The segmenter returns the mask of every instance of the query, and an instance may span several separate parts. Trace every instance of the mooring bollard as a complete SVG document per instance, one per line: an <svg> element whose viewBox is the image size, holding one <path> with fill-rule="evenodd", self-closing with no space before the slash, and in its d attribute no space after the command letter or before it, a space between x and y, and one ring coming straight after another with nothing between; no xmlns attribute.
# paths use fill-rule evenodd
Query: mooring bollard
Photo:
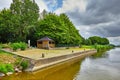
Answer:
<svg viewBox="0 0 120 80"><path fill-rule="evenodd" d="M42 58L46 57L45 56L43 52L42 54Z"/></svg>
<svg viewBox="0 0 120 80"><path fill-rule="evenodd" d="M72 52L73 53L74 53L73 49Z"/></svg>

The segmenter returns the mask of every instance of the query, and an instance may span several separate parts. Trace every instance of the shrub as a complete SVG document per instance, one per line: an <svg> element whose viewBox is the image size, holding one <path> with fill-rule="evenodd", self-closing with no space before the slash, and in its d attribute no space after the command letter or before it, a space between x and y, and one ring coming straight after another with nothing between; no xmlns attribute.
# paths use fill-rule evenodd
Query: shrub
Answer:
<svg viewBox="0 0 120 80"><path fill-rule="evenodd" d="M20 48L21 50L25 50L27 47L26 43L22 42L20 42Z"/></svg>
<svg viewBox="0 0 120 80"><path fill-rule="evenodd" d="M0 72L7 74L5 73L9 72L14 72L14 68L13 68L12 64L0 64Z"/></svg>
<svg viewBox="0 0 120 80"><path fill-rule="evenodd" d="M18 43L12 43L11 46L13 49L15 51L20 48L20 44Z"/></svg>
<svg viewBox="0 0 120 80"><path fill-rule="evenodd" d="M28 68L28 62L29 61L25 60L23 61L22 61L20 65L22 66L22 70L24 70Z"/></svg>
<svg viewBox="0 0 120 80"><path fill-rule="evenodd" d="M12 43L11 46L15 52L17 49L25 50L27 47L26 43L22 42L18 42L20 43Z"/></svg>
<svg viewBox="0 0 120 80"><path fill-rule="evenodd" d="M7 73L7 68L6 70L5 64L0 64L0 72L5 73Z"/></svg>
<svg viewBox="0 0 120 80"><path fill-rule="evenodd" d="M8 72L14 72L13 65L9 64L6 64L6 68Z"/></svg>

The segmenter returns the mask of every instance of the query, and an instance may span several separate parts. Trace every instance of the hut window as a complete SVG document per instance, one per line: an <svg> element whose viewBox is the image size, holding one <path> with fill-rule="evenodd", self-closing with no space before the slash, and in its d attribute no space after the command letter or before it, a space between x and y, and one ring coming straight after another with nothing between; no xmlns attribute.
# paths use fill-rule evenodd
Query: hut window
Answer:
<svg viewBox="0 0 120 80"><path fill-rule="evenodd" d="M38 44L42 44L42 42L38 42Z"/></svg>
<svg viewBox="0 0 120 80"><path fill-rule="evenodd" d="M52 44L52 42L49 42L49 44Z"/></svg>

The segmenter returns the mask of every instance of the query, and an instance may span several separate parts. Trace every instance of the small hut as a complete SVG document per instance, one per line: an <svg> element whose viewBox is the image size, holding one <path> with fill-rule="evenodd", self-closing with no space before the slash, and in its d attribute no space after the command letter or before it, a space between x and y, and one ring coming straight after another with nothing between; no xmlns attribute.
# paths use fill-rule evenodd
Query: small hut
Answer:
<svg viewBox="0 0 120 80"><path fill-rule="evenodd" d="M51 39L47 37L44 37L38 40L37 41L37 48L46 48L44 49L54 48L55 47L55 43L54 40Z"/></svg>

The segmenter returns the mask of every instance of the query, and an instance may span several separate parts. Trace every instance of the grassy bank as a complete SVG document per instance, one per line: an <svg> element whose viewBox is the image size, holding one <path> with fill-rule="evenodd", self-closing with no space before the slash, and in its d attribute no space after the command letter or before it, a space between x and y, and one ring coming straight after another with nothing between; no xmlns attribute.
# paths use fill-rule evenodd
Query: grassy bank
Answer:
<svg viewBox="0 0 120 80"><path fill-rule="evenodd" d="M8 72L14 72L14 64L16 60L12 54L5 52L1 50L0 51L0 73L2 73L6 74Z"/></svg>
<svg viewBox="0 0 120 80"><path fill-rule="evenodd" d="M89 49L96 49L98 51L102 51L114 48L114 46L112 45L83 45L82 48Z"/></svg>
<svg viewBox="0 0 120 80"><path fill-rule="evenodd" d="M97 49L97 51L103 51L108 50L114 48L114 46L108 45L95 45L95 49Z"/></svg>
<svg viewBox="0 0 120 80"><path fill-rule="evenodd" d="M0 50L0 73L4 73L5 74L9 72L14 72L16 67L17 68L20 70L23 70L27 68L28 64L28 61L27 63L25 59L24 62L21 58L14 55L10 53ZM21 63L21 61L22 61L22 62ZM19 69L20 68L22 69Z"/></svg>
<svg viewBox="0 0 120 80"><path fill-rule="evenodd" d="M12 54L5 52L1 50L0 51L0 63L14 63L16 60Z"/></svg>

